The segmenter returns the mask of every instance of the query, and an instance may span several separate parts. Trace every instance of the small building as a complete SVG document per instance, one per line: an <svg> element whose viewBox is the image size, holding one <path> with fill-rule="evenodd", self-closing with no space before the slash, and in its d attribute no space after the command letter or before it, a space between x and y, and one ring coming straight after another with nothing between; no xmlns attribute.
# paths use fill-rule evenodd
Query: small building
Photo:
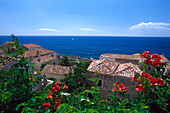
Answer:
<svg viewBox="0 0 170 113"><path fill-rule="evenodd" d="M23 49L26 49L28 51L33 50L42 49L42 46L37 45L33 44L24 44L22 45Z"/></svg>
<svg viewBox="0 0 170 113"><path fill-rule="evenodd" d="M100 55L99 59L102 60L103 59L107 59L108 60L117 62L122 63L130 63L138 65L140 63L138 62L144 59L143 57L142 59L140 53L135 54L131 55L121 54L111 54L107 53L105 54ZM169 63L170 61L166 58L165 58L160 61L164 63Z"/></svg>
<svg viewBox="0 0 170 113"><path fill-rule="evenodd" d="M131 81L133 76L136 74L134 73L139 73L140 71L140 70L137 65L131 64L132 63L121 64L117 62L112 61L104 59L102 60L93 60L93 61L90 65L87 70L87 79L92 78L98 78L99 80L99 82L97 86L101 91L101 95L105 96L104 97L104 98L108 98L106 97L108 94L112 94L108 91L113 89L113 84L116 82L120 83L118 84L124 83L128 90L128 93L132 95L131 96L132 98L136 96L138 94L135 91L135 89L137 85L137 83ZM97 77L95 74L94 76L95 72L97 72ZM94 85L93 83L90 84Z"/></svg>
<svg viewBox="0 0 170 113"><path fill-rule="evenodd" d="M47 55L45 56L37 56L37 58L34 58L31 62L31 64L34 64L34 67L35 71L39 71L40 68L42 64L48 63L52 64L56 64L58 61L56 57L52 57L52 56Z"/></svg>
<svg viewBox="0 0 170 113"><path fill-rule="evenodd" d="M25 51L26 52L22 55L17 56L20 58L22 57L27 58L32 58L32 59L37 57L38 56L43 56L48 55L53 57L57 57L57 53L54 51L43 49L35 49L37 50Z"/></svg>
<svg viewBox="0 0 170 113"><path fill-rule="evenodd" d="M117 62L122 63L130 63L130 62L134 64L138 64L141 59L142 59L139 54L130 55L122 54L112 54L106 53L108 54L104 54L100 55L99 59L102 60L103 59L107 59L108 60Z"/></svg>
<svg viewBox="0 0 170 113"><path fill-rule="evenodd" d="M54 79L58 82L60 82L60 80L65 78L65 74L72 72L73 72L73 69L69 66L54 65L46 65L44 69L41 71L41 75L43 76L44 75L48 78L53 78Z"/></svg>
<svg viewBox="0 0 170 113"><path fill-rule="evenodd" d="M11 45L8 45L15 42L11 41L9 42L4 42L1 46L0 44L0 49L7 51L11 51L12 47L11 49Z"/></svg>

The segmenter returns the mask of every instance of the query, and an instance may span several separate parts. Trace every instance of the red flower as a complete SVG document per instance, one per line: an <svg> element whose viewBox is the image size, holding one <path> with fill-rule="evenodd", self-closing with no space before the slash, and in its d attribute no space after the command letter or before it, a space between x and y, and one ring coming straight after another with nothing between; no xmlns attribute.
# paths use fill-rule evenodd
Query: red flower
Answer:
<svg viewBox="0 0 170 113"><path fill-rule="evenodd" d="M48 109L50 107L50 103L45 103L42 105L43 109Z"/></svg>
<svg viewBox="0 0 170 113"><path fill-rule="evenodd" d="M62 83L57 82L54 84L59 85Z"/></svg>
<svg viewBox="0 0 170 113"><path fill-rule="evenodd" d="M148 56L148 54L144 53L142 53L141 57L143 58L147 58Z"/></svg>
<svg viewBox="0 0 170 113"><path fill-rule="evenodd" d="M124 86L123 82L122 84L118 86L119 91L123 93L127 92L129 90L125 90L128 89Z"/></svg>
<svg viewBox="0 0 170 113"><path fill-rule="evenodd" d="M30 80L35 81L34 78L27 78Z"/></svg>
<svg viewBox="0 0 170 113"><path fill-rule="evenodd" d="M156 61L160 61L161 60L161 56L158 54L153 54L152 57L152 59Z"/></svg>
<svg viewBox="0 0 170 113"><path fill-rule="evenodd" d="M50 94L52 94L52 91L49 91Z"/></svg>
<svg viewBox="0 0 170 113"><path fill-rule="evenodd" d="M143 53L148 54L149 54L149 51L146 51Z"/></svg>
<svg viewBox="0 0 170 113"><path fill-rule="evenodd" d="M115 87L111 90L113 91L117 91L117 89Z"/></svg>
<svg viewBox="0 0 170 113"><path fill-rule="evenodd" d="M137 75L136 76L135 74L133 78L132 76L132 81L139 81L136 79Z"/></svg>
<svg viewBox="0 0 170 113"><path fill-rule="evenodd" d="M55 92L60 90L60 86L59 85L55 85L51 90L51 92Z"/></svg>
<svg viewBox="0 0 170 113"><path fill-rule="evenodd" d="M132 81L136 81L138 80L134 77L132 77Z"/></svg>
<svg viewBox="0 0 170 113"><path fill-rule="evenodd" d="M56 100L56 101L60 102L60 98L58 96Z"/></svg>
<svg viewBox="0 0 170 113"><path fill-rule="evenodd" d="M139 84L139 82L136 88L136 90L140 92L140 91L144 91L144 89L142 85L143 84Z"/></svg>
<svg viewBox="0 0 170 113"><path fill-rule="evenodd" d="M119 88L117 89L120 89L121 90L125 87L123 83L117 87Z"/></svg>
<svg viewBox="0 0 170 113"><path fill-rule="evenodd" d="M52 100L52 94L50 94L45 98L51 98Z"/></svg>
<svg viewBox="0 0 170 113"><path fill-rule="evenodd" d="M152 65L155 66L161 66L162 64L162 62L160 61L156 61L152 62Z"/></svg>
<svg viewBox="0 0 170 113"><path fill-rule="evenodd" d="M151 58L148 59L143 62L146 64L152 63L152 62Z"/></svg>
<svg viewBox="0 0 170 113"><path fill-rule="evenodd" d="M163 80L161 79L158 80L158 85L161 86L163 86Z"/></svg>
<svg viewBox="0 0 170 113"><path fill-rule="evenodd" d="M64 88L68 89L68 87L65 83L63 89L66 89Z"/></svg>
<svg viewBox="0 0 170 113"><path fill-rule="evenodd" d="M57 109L59 105L62 105L58 103L57 102L54 106L54 109Z"/></svg>
<svg viewBox="0 0 170 113"><path fill-rule="evenodd" d="M118 83L117 81L114 85L115 86L117 86L117 82Z"/></svg>
<svg viewBox="0 0 170 113"><path fill-rule="evenodd" d="M151 86L155 86L157 82L157 79L155 78L150 78L150 81L149 82Z"/></svg>
<svg viewBox="0 0 170 113"><path fill-rule="evenodd" d="M163 86L163 80L158 78L157 79L155 78L150 78L150 81L149 82L151 86L160 85L158 86Z"/></svg>
<svg viewBox="0 0 170 113"><path fill-rule="evenodd" d="M118 90L115 86L112 90L113 91L115 91L123 93L127 92L129 90L125 90L127 89L124 85L123 83L119 85L118 88ZM117 85L117 81L115 84Z"/></svg>
<svg viewBox="0 0 170 113"><path fill-rule="evenodd" d="M145 79L149 79L150 76L151 78L151 75L145 72L143 72L142 71L141 76L147 78Z"/></svg>

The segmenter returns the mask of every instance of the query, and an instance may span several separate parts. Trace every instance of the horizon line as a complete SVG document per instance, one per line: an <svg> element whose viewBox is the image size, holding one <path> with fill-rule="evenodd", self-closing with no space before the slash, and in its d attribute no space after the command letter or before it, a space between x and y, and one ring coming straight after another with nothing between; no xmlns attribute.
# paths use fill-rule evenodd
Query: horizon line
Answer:
<svg viewBox="0 0 170 113"><path fill-rule="evenodd" d="M81 35L77 34L79 35L75 34L63 35L57 35L51 34L53 35L45 34L41 35L43 34L28 34L22 35L24 34L19 34L15 35L14 33L14 36L89 36L94 37L92 36L105 37L170 37L170 36L158 36L144 35ZM8 34L3 34L1 35L0 33L0 36L11 36L11 33L10 35Z"/></svg>

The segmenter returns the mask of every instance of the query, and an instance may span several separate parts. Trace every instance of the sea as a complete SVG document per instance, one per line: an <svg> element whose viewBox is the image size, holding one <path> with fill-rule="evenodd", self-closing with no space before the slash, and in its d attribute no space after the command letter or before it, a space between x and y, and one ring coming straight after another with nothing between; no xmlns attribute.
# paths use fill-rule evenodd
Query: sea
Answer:
<svg viewBox="0 0 170 113"><path fill-rule="evenodd" d="M54 51L62 55L68 55L78 56L82 58L91 58L98 59L101 54L109 53L118 54L135 54L140 52L138 51L150 51L151 54L156 53L160 54L164 54L165 57L170 60L170 37L136 37L108 36L16 36L21 44L34 44L39 45L46 49ZM0 44L7 41L11 41L12 40L11 36L0 36Z"/></svg>

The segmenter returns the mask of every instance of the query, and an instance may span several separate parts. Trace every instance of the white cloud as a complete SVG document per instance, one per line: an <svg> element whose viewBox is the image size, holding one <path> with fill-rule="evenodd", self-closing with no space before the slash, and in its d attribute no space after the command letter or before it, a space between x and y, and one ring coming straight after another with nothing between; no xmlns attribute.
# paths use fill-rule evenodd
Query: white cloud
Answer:
<svg viewBox="0 0 170 113"><path fill-rule="evenodd" d="M146 30L150 29L159 30L170 30L170 23L165 23L161 22L157 23L152 22L144 23L146 22L142 22L136 25L132 25L134 26L129 27L129 30Z"/></svg>
<svg viewBox="0 0 170 113"><path fill-rule="evenodd" d="M95 31L95 29L87 28L80 28L80 31Z"/></svg>
<svg viewBox="0 0 170 113"><path fill-rule="evenodd" d="M61 32L61 31L55 29L47 28L39 28L38 31L50 31Z"/></svg>

